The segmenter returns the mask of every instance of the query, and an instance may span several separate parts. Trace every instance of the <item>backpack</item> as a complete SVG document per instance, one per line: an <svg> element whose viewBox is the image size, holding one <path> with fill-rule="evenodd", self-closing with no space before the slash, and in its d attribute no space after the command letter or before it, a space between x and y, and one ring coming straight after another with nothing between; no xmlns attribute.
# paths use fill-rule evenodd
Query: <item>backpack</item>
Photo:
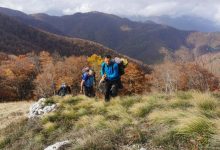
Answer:
<svg viewBox="0 0 220 150"><path fill-rule="evenodd" d="M84 86L88 87L92 87L95 81L95 76L94 75L92 76L87 75L87 79L85 81ZM82 80L84 77L85 75L86 77L86 73L85 72L82 76Z"/></svg>
<svg viewBox="0 0 220 150"><path fill-rule="evenodd" d="M128 63L127 59L116 57L113 59L113 62L118 64L119 77L120 76L121 76L125 74L125 68L127 67ZM105 64L102 69L103 71L104 69L106 65L107 64Z"/></svg>
<svg viewBox="0 0 220 150"><path fill-rule="evenodd" d="M67 91L66 87L62 86L59 91L58 94L60 96L65 96L67 92Z"/></svg>
<svg viewBox="0 0 220 150"><path fill-rule="evenodd" d="M121 76L125 74L125 68L127 67L128 63L127 59L116 57L114 58L114 62L118 64L119 71L119 75Z"/></svg>

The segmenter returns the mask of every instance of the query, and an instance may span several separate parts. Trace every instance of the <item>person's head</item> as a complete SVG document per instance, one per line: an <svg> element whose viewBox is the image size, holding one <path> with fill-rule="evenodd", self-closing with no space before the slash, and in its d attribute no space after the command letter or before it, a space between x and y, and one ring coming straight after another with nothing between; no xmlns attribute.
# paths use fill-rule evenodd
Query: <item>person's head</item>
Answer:
<svg viewBox="0 0 220 150"><path fill-rule="evenodd" d="M61 86L64 87L66 86L66 83L64 81Z"/></svg>
<svg viewBox="0 0 220 150"><path fill-rule="evenodd" d="M90 69L88 73L90 75L94 75L94 71Z"/></svg>
<svg viewBox="0 0 220 150"><path fill-rule="evenodd" d="M88 73L90 69L89 67L84 67L86 68L82 68L84 69L81 71L86 73L87 72Z"/></svg>
<svg viewBox="0 0 220 150"><path fill-rule="evenodd" d="M111 62L111 55L105 55L104 57L104 61L108 66Z"/></svg>

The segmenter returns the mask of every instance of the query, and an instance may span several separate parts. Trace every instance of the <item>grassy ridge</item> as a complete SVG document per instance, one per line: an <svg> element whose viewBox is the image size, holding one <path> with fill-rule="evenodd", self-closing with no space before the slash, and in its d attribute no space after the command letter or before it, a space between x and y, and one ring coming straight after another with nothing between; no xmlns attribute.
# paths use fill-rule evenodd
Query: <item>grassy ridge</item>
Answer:
<svg viewBox="0 0 220 150"><path fill-rule="evenodd" d="M109 103L105 103L97 99L90 99L83 96L67 96L63 98L55 97L48 99L48 103L59 103L59 107L57 111L49 114L38 120L29 121L25 119L18 123L12 124L0 133L5 137L0 144L0 148L5 149L42 149L55 142L70 139L72 142L72 146L66 149L132 149L132 144L146 146L151 149L191 149L195 148L212 149L216 148L220 146L220 96L208 93L190 92L179 92L173 95L155 94L144 96L117 97Z"/></svg>

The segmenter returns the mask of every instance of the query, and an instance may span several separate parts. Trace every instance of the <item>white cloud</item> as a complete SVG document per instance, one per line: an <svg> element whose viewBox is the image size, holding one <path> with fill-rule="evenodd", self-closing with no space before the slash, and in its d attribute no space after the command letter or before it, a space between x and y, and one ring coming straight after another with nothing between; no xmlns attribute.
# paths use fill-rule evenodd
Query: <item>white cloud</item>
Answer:
<svg viewBox="0 0 220 150"><path fill-rule="evenodd" d="M139 14L141 15L145 14L143 15L150 16L154 16L154 15L158 16L166 14L167 15L173 15L174 13L175 8L177 7L177 3L175 2L162 2L160 3L156 3L148 5L143 9L140 9Z"/></svg>
<svg viewBox="0 0 220 150"><path fill-rule="evenodd" d="M78 12L101 11L101 12L112 13L118 15L128 16L130 15L153 16L168 15L172 17L184 15L193 15L201 17L212 20L220 24L220 0L187 0L189 1L183 0L0 0L0 6L18 10L23 11L27 13L52 12L61 12L64 14L72 14Z"/></svg>

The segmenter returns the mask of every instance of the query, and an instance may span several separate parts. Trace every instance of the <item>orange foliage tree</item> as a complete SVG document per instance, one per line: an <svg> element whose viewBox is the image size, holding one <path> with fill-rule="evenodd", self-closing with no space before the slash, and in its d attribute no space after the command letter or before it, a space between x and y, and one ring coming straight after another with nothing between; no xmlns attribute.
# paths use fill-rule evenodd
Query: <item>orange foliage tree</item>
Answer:
<svg viewBox="0 0 220 150"><path fill-rule="evenodd" d="M48 97L52 95L54 95L56 94L55 81L55 68L54 64L50 63L46 65L45 64L44 68L43 68L41 73L39 73L34 81L35 88L34 91L34 95L38 97Z"/></svg>
<svg viewBox="0 0 220 150"><path fill-rule="evenodd" d="M165 63L158 65L154 66L154 71L152 75L153 78L152 83L153 87L157 90L162 91L169 93L174 92L180 90L188 90L193 89L203 91L213 91L219 88L219 82L217 78L211 73L209 72L205 69L194 63L183 63L165 62Z"/></svg>
<svg viewBox="0 0 220 150"><path fill-rule="evenodd" d="M95 71L96 75L96 77L97 79L101 79L100 71L102 62L103 62L103 60L101 56L94 54L93 55L87 58L87 60L89 64L90 67Z"/></svg>
<svg viewBox="0 0 220 150"><path fill-rule="evenodd" d="M81 71L83 67L87 66L87 61L85 57L79 57L71 56L73 57L63 58L63 60L55 61L54 62L52 58L46 59L48 60L52 60L46 63L48 64L43 64L42 69L43 70L39 73L34 82L36 87L34 91L35 95L39 97L48 97L52 95L56 94L56 92L59 88L62 83L66 83L67 85L71 86L71 88L74 92L76 94L78 93L80 88L79 86L81 78L82 73Z"/></svg>
<svg viewBox="0 0 220 150"><path fill-rule="evenodd" d="M130 62L126 68L125 70L125 74L122 77L122 82L124 86L124 88L121 93L123 93L125 95L136 94L140 94L144 92L145 92L145 86L146 84L145 75L142 69L136 64Z"/></svg>
<svg viewBox="0 0 220 150"><path fill-rule="evenodd" d="M16 57L5 62L0 67L1 68L0 75L1 79L3 79L5 80L1 82L2 89L1 90L0 96L1 94L1 99L9 99L14 100L12 99L17 99L21 100L29 98L32 96L32 91L34 87L32 83L37 73L36 70L36 68L31 58L30 58L23 55L22 56Z"/></svg>

